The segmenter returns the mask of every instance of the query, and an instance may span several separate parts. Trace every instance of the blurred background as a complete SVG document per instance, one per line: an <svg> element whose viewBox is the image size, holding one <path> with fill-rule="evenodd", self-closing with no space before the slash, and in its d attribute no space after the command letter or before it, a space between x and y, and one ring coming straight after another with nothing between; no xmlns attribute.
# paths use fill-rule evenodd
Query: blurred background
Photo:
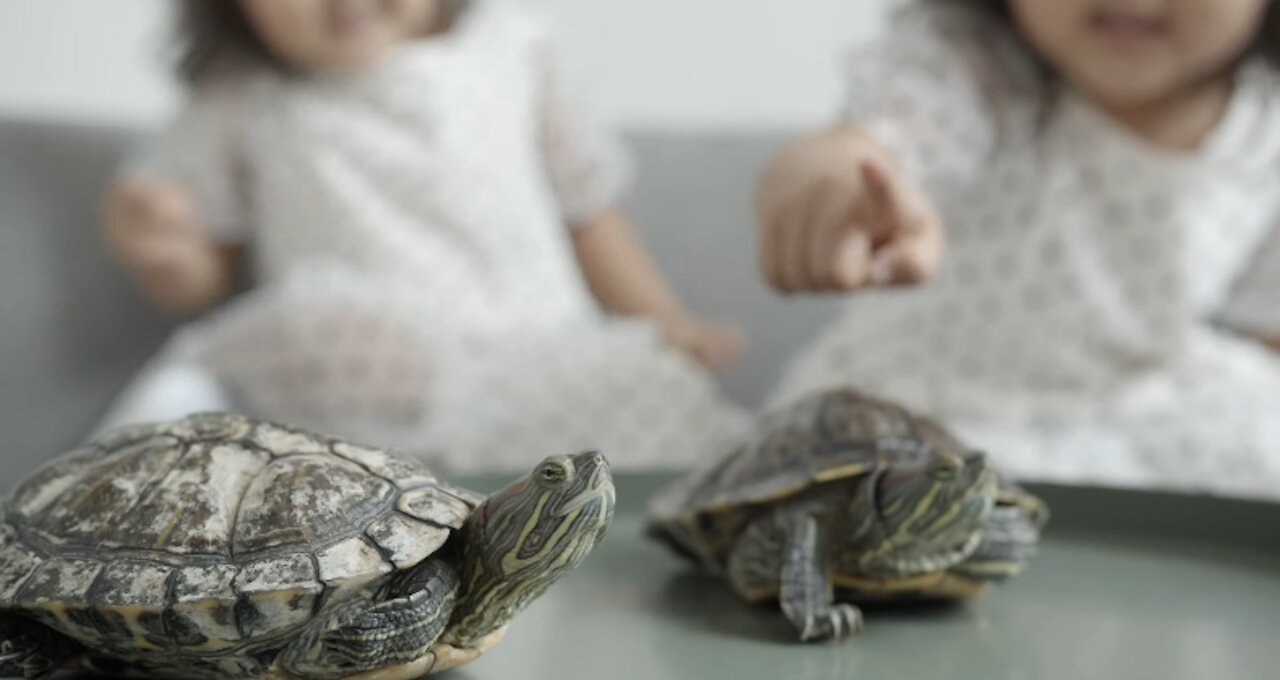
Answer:
<svg viewBox="0 0 1280 680"><path fill-rule="evenodd" d="M809 126L828 117L839 95L838 56L856 40L870 36L881 26L888 0L792 0L787 3L731 0L649 0L645 2L607 3L590 0L506 0L538 9L555 22L566 70L589 93L597 111L629 129L650 131L753 130ZM47 116L65 120L143 123L161 121L180 94L169 78L164 58L171 2L167 0L59 0L6 0L0 7L0 115Z"/></svg>
<svg viewBox="0 0 1280 680"><path fill-rule="evenodd" d="M833 309L828 300L785 303L764 289L756 272L751 195L756 174L782 138L830 119L839 99L839 59L851 46L879 31L890 3L885 0L792 0L786 3L722 0L604 3L587 0L507 0L537 8L555 23L563 68L597 114L620 127L631 142L639 164L639 179L625 206L678 289L694 310L741 323L751 341L747 356L722 380L731 398L756 408L791 353ZM171 3L166 0L7 0L0 4L0 291L0 452L15 475L81 440L113 396L162 341L174 322L150 310L103 254L95 226L98 198L112 169L134 144L168 116L182 95L167 66Z"/></svg>
<svg viewBox="0 0 1280 680"><path fill-rule="evenodd" d="M741 324L750 342L744 359L721 379L727 395L750 409L759 407L788 359L835 310L835 299L809 296L786 301L765 289L757 272L752 193L757 174L783 140L832 119L841 96L840 63L845 51L880 32L894 0L502 0L536 8L555 21L563 67L597 113L623 130L636 156L639 176L624 208L691 309ZM0 0L0 468L6 488L43 462L82 441L112 399L161 344L176 322L154 311L104 253L97 228L99 196L119 161L174 110L182 94L169 72L167 45L174 0ZM1143 668L1131 677L1277 677L1275 560L1256 551L1278 543L1274 510L1243 504L1214 505L1172 496L1119 497L1096 489L1074 497L1050 490L1057 537L1018 589L985 599L979 608L950 611L920 628L921 617L883 615L873 631L898 629L900 642L847 648L854 657L771 646L767 656L789 672L838 677L911 663L946 677L1039 677L1064 668L1086 677L1116 676L1116 668ZM616 569L642 574L627 589L610 579L578 593L625 622L644 622L636 603L657 603L661 616L680 614L703 628L640 629L638 667L670 672L681 657L668 652L690 640L724 642L775 614L726 609L733 621L722 630L711 628L704 613L706 581L668 581L664 569L641 569L624 538ZM512 658L543 659L558 674L561 659L541 651L566 639L563 622L579 621L608 638L620 629L565 605L573 596L549 605L556 625L530 625L506 647ZM737 646L720 656L708 647L702 658L756 663Z"/></svg>

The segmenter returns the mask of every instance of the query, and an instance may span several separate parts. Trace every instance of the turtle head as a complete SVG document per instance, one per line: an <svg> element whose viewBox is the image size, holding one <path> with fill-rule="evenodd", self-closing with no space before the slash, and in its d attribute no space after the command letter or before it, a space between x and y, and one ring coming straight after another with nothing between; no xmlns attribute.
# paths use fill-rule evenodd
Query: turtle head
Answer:
<svg viewBox="0 0 1280 680"><path fill-rule="evenodd" d="M960 562L975 551L994 503L997 480L983 453L973 452L965 455L941 453L925 465L890 469L871 479L862 500L872 504L871 516L875 518L860 541L860 566L869 574L888 576L916 575L948 568Z"/></svg>
<svg viewBox="0 0 1280 680"><path fill-rule="evenodd" d="M977 582L996 582L1003 581L1020 573L1035 554L1041 532L1049 518L1049 507L1040 499L1016 487L1002 485L993 509L983 527L981 541L973 554L954 568L953 572L966 576Z"/></svg>
<svg viewBox="0 0 1280 680"><path fill-rule="evenodd" d="M590 452L569 456L552 456L542 461L527 475L486 499L469 517L463 531L460 599L447 635L452 645L465 646L502 627L517 613L563 575L577 566L604 537L612 517L615 495L608 463L599 452Z"/></svg>

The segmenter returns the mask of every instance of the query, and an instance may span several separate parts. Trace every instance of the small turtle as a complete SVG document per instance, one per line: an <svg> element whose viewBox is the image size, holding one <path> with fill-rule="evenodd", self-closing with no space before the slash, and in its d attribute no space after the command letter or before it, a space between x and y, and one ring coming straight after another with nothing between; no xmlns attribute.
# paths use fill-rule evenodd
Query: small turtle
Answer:
<svg viewBox="0 0 1280 680"><path fill-rule="evenodd" d="M611 519L615 494L606 460L597 453L548 457L526 476L488 498L441 481L412 459L287 427L226 414L201 414L174 423L122 429L52 462L17 487L4 506L0 530L0 677L41 677L64 667L148 677L398 680L417 677L470 661L497 641L514 615L582 560L602 538Z"/></svg>
<svg viewBox="0 0 1280 680"><path fill-rule="evenodd" d="M763 418L752 437L710 467L676 482L653 502L648 534L727 580L738 595L751 602L777 600L803 641L851 636L861 630L862 614L851 602L904 598L955 598L977 594L989 582L1004 580L1020 571L1030 557L1048 513L1041 501L997 477L983 454L967 449L936 423L912 415L899 406L847 389L817 394Z"/></svg>

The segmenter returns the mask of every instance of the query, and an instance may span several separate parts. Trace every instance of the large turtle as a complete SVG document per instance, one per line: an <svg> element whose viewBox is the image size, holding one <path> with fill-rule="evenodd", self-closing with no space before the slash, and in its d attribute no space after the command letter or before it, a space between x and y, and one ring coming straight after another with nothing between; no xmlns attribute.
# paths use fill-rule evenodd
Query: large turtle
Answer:
<svg viewBox="0 0 1280 680"><path fill-rule="evenodd" d="M225 414L202 414L173 423L122 429L51 463L15 488L0 523L0 677L40 677L64 667L154 677L400 680L466 663L497 641L512 616L583 559L601 539L611 519L615 494L608 466L598 453L548 457L525 477L487 498L445 483L411 459L286 427Z"/></svg>
<svg viewBox="0 0 1280 680"><path fill-rule="evenodd" d="M849 389L819 393L764 417L752 436L712 466L676 482L653 502L648 533L727 581L747 601L777 600L803 641L851 636L862 628L862 614L851 602L893 598L955 598L976 594L989 582L1003 580L1017 573L1031 556L1048 511L1038 499L999 479L983 454L969 450L936 423L910 414L902 407Z"/></svg>

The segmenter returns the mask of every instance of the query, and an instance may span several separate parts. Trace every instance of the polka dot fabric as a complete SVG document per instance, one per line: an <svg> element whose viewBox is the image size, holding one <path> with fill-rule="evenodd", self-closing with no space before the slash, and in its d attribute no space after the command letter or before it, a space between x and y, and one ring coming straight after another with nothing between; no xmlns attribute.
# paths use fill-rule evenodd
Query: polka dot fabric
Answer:
<svg viewBox="0 0 1280 680"><path fill-rule="evenodd" d="M176 336L175 361L194 362L214 373L239 410L424 455L446 470L524 468L545 455L597 447L622 467L678 465L719 449L745 427L745 415L723 400L705 372L659 342L653 329L639 322L604 318L590 296L575 261L566 227L615 203L628 175L626 158L612 136L583 117L549 73L547 36L538 23L512 7L478 2L449 34L406 47L369 71L355 75L287 78L266 74L198 95L142 166L193 186L202 206L218 216L217 238L249 244L258 280L251 291Z"/></svg>
<svg viewBox="0 0 1280 680"><path fill-rule="evenodd" d="M887 42L866 47L851 61L849 118L864 124L901 154L905 169L918 177L940 209L948 239L946 260L937 280L922 288L852 295L844 312L791 363L773 400L783 404L816 389L847 384L875 390L947 422L1023 478L1159 486L1280 498L1280 359L1235 329L1280 335L1280 246L1273 234L1280 223L1280 82L1260 65L1243 68L1228 114L1199 151L1180 153L1153 148L1067 89L1045 110L1026 64L996 29L970 17L917 9L900 14Z"/></svg>

